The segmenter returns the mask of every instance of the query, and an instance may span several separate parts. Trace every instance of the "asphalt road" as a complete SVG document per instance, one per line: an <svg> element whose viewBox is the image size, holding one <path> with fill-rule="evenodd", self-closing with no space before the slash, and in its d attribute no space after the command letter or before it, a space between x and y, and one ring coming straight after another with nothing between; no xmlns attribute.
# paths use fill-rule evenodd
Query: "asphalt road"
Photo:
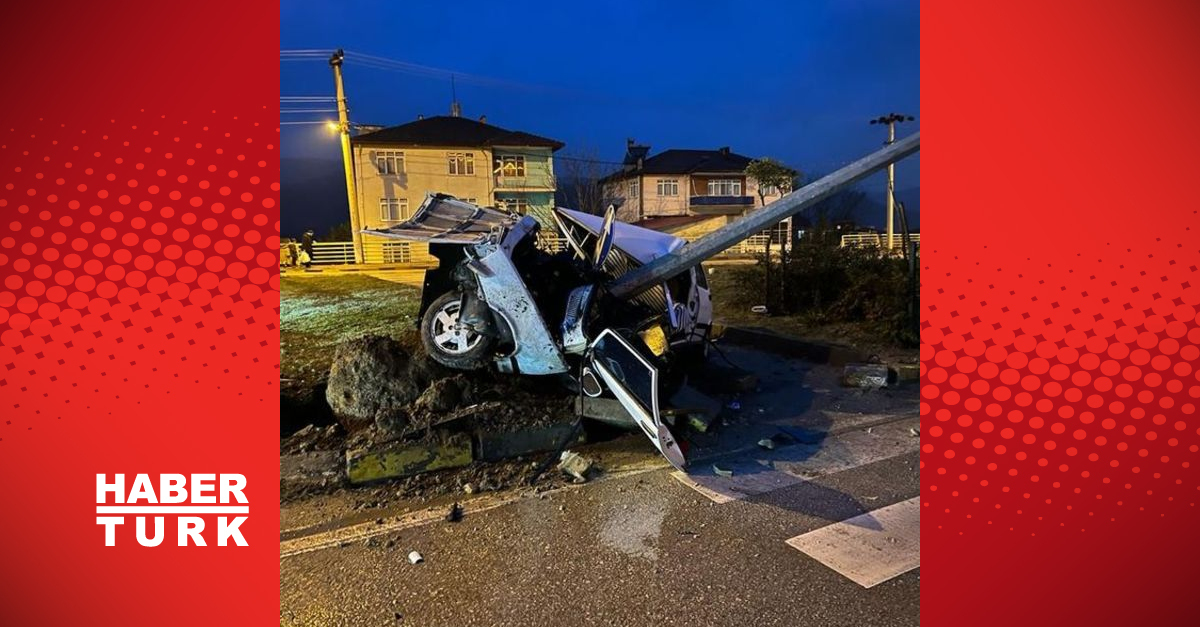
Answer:
<svg viewBox="0 0 1200 627"><path fill-rule="evenodd" d="M290 530L281 546L281 625L429 625L433 626L618 625L627 626L914 625L919 623L920 571L918 567L868 589L784 542L790 538L915 497L919 494L918 441L908 430L917 426L915 391L854 393L831 389L832 370L736 350L730 356L760 372L762 389L741 399L742 424L731 425L697 454L715 457L740 480L760 467L764 477L783 475L791 480L720 504L679 480L650 454L606 465L607 473L597 481L537 495L512 492L464 501L465 517L458 523L442 521L438 512L405 525L346 525L335 542L318 542L339 529L326 523L306 538L304 531ZM756 437L782 428L818 436L769 453L752 445ZM712 461L695 464L696 476L712 475ZM425 562L411 565L406 557L415 549ZM637 449L644 444L631 436L626 446Z"/></svg>

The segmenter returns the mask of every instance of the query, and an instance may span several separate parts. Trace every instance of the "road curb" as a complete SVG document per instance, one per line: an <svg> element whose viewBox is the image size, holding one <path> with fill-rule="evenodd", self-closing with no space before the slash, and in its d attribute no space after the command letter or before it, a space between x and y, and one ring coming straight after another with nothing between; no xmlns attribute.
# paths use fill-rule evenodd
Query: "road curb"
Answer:
<svg viewBox="0 0 1200 627"><path fill-rule="evenodd" d="M788 357L801 359L820 364L828 364L839 367L847 364L868 361L869 355L850 346L798 339L760 328L728 326L725 330L721 340Z"/></svg>

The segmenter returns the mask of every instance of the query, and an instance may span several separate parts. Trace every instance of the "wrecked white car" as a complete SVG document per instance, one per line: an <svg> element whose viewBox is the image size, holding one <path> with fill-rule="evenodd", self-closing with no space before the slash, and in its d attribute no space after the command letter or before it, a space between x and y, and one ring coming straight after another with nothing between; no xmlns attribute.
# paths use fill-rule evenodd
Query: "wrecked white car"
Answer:
<svg viewBox="0 0 1200 627"><path fill-rule="evenodd" d="M428 243L440 266L426 271L419 323L421 339L430 357L447 366L467 370L493 365L502 372L531 375L557 375L592 397L608 393L617 398L661 452L678 468L686 465L682 449L659 414L659 398L666 398L683 381L683 366L705 355L713 316L710 295L702 267L698 266L626 299L610 296L605 285L631 270L684 246L681 238L615 221L613 207L602 217L557 207L553 216L566 250L552 251L539 246L540 225L534 218L476 205L446 195L430 194L410 220L385 230L366 230L364 234Z"/></svg>

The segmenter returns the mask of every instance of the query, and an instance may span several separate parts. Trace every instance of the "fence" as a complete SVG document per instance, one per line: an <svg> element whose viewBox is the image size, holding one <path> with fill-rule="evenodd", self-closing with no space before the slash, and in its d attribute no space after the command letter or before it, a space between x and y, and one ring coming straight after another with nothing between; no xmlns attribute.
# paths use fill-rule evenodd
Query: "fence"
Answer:
<svg viewBox="0 0 1200 627"><path fill-rule="evenodd" d="M871 246L884 248L887 240L886 234L874 233L850 233L841 236L841 247L854 247ZM899 234L893 234L893 244L895 248L903 248L903 237ZM909 238L913 243L920 244L920 233L912 233Z"/></svg>
<svg viewBox="0 0 1200 627"><path fill-rule="evenodd" d="M428 244L384 240L377 238L363 238L364 264L402 264L418 266L432 266L437 264L437 259L428 253ZM312 264L317 265L346 265L355 263L352 241L314 242ZM281 264L289 261L288 245L281 247Z"/></svg>
<svg viewBox="0 0 1200 627"><path fill-rule="evenodd" d="M398 264L426 267L437 266L438 260L428 253L428 245L424 243L396 241L364 237L363 242L365 264ZM317 265L349 265L355 263L352 241L335 241L331 242L314 242L312 264ZM768 236L764 235L754 235L719 254L723 257L751 257L763 254ZM565 238L553 233L542 231L538 235L538 246L549 252L559 252L567 249ZM289 263L288 247L286 243L280 250L281 264ZM780 246L778 241L772 243L773 252L778 255Z"/></svg>

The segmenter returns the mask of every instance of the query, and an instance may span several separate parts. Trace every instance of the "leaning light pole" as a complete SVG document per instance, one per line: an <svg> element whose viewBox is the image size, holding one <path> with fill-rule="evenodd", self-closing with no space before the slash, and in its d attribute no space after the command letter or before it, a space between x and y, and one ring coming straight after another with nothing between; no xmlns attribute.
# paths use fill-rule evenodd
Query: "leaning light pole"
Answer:
<svg viewBox="0 0 1200 627"><path fill-rule="evenodd" d="M802 211L839 191L903 158L916 153L920 149L919 132L892 143L808 185L804 186L761 209L685 245L674 252L659 258L620 277L608 287L611 294L619 298L629 298L651 286L662 282L692 267L735 245L750 236Z"/></svg>

